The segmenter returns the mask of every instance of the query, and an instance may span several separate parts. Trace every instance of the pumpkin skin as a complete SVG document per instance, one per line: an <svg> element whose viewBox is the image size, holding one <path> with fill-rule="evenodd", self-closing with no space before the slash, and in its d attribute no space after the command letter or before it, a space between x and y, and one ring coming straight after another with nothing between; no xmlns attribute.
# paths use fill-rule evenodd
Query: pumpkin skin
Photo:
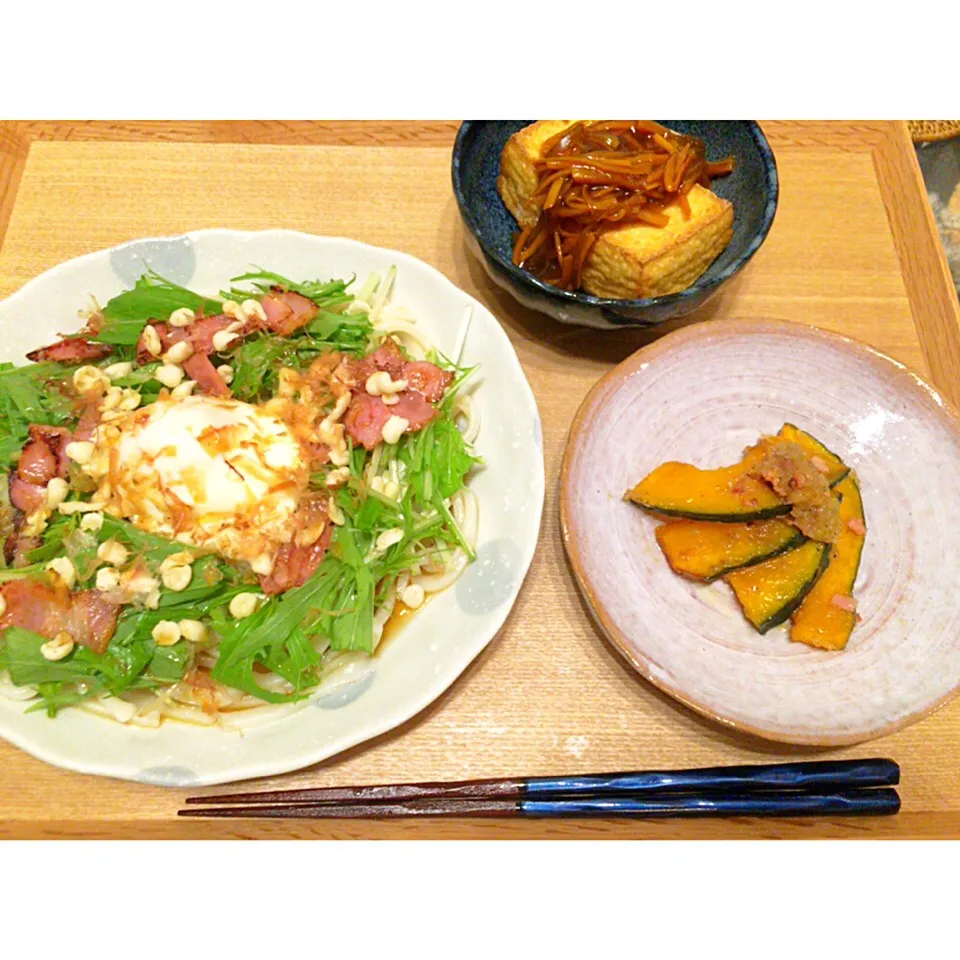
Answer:
<svg viewBox="0 0 960 960"><path fill-rule="evenodd" d="M775 519L740 524L685 520L678 519L662 524L656 531L657 541L671 568L679 575L701 582L711 582L733 571L764 562L801 545L806 539L802 533L788 523Z"/></svg>
<svg viewBox="0 0 960 960"><path fill-rule="evenodd" d="M746 618L761 634L786 621L805 599L825 571L830 559L830 545L814 541L808 541L799 547L766 562L733 572L724 578L733 590Z"/></svg>
<svg viewBox="0 0 960 960"><path fill-rule="evenodd" d="M826 478L831 487L835 487L850 473L850 468L835 454L809 434L790 423L785 423L778 433L781 438L791 441L800 446L809 457L817 457L829 467Z"/></svg>
<svg viewBox="0 0 960 960"><path fill-rule="evenodd" d="M705 471L690 464L671 461L657 467L626 494L625 498L652 512L666 516L705 521L728 523L739 523L788 514L791 507L764 482L749 475L763 457L764 447L762 443L747 450L740 464Z"/></svg>
<svg viewBox="0 0 960 960"><path fill-rule="evenodd" d="M833 602L834 596L851 597L859 568L865 536L849 527L850 520L861 522L865 531L865 519L860 491L855 475L851 472L837 485L836 490L842 497L840 504L841 535L830 551L829 566L792 617L791 640L827 650L840 650L845 647L857 621L856 613L836 606Z"/></svg>

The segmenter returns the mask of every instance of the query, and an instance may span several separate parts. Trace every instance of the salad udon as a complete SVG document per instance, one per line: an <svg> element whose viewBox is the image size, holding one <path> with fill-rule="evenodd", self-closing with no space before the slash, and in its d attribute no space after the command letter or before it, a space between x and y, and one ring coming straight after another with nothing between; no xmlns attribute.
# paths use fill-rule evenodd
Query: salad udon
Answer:
<svg viewBox="0 0 960 960"><path fill-rule="evenodd" d="M451 358L442 355L403 306L389 303L395 269L380 277L298 283L262 269L234 278L217 296L200 295L147 271L132 289L83 312L84 330L28 355L30 365L0 364L0 694L52 715L74 706L132 725L157 726L168 718L224 727L263 717L303 700L342 667L375 654L391 616L420 608L432 593L448 588L474 558L479 508L466 482L479 461L472 450L480 425L459 355L469 317L449 319L461 332Z"/></svg>

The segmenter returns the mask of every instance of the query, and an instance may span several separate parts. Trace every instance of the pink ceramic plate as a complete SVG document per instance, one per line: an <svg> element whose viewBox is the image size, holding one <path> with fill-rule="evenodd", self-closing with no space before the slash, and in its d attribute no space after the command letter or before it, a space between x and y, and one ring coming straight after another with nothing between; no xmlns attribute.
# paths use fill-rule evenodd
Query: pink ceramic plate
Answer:
<svg viewBox="0 0 960 960"><path fill-rule="evenodd" d="M583 403L570 433L561 482L561 519L566 547L579 583L602 629L644 677L688 706L723 723L776 741L828 745L853 743L885 735L923 717L951 697L960 684L960 421L935 391L901 365L866 346L837 335L785 322L718 321L682 329L639 351L601 380ZM868 532L855 592L862 618L844 652L825 652L791 642L784 626L761 637L746 623L726 584L697 585L672 573L654 540L657 521L622 499L624 492L664 460L681 460L706 468L732 464L761 433L775 433L786 421L812 433L856 471L861 486Z"/></svg>

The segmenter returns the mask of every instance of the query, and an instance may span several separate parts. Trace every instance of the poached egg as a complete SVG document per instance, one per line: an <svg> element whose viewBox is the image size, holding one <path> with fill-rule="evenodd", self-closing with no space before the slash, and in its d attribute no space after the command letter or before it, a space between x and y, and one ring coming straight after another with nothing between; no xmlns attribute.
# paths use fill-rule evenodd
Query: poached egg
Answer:
<svg viewBox="0 0 960 960"><path fill-rule="evenodd" d="M198 548L217 552L230 559L249 562L257 573L270 574L279 546L292 540L295 528L294 516L308 482L308 463L297 437L284 421L256 406L235 400L196 396L175 399L168 396L97 428L94 453L87 470L99 483L94 499L102 502L104 511L127 520L145 531L167 536Z"/></svg>

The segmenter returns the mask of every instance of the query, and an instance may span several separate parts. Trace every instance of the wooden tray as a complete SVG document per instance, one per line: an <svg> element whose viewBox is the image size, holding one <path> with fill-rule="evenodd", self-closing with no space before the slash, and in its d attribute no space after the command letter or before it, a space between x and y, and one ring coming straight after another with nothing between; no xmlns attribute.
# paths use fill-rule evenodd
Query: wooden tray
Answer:
<svg viewBox="0 0 960 960"><path fill-rule="evenodd" d="M894 737L858 747L823 751L782 747L729 733L667 699L638 677L595 629L571 578L557 527L557 477L569 423L588 388L611 366L641 346L649 334L580 332L525 310L492 286L467 251L450 183L449 160L456 123L41 123L0 123L0 297L64 259L126 240L216 226L250 229L284 227L353 238L406 251L432 264L491 308L511 336L539 401L543 419L548 489L539 553L515 609L500 635L447 694L402 729L302 773L247 786L365 783L774 761L780 759L885 755L903 767L902 815L886 820L600 822L439 821L259 823L185 822L174 815L186 793L73 774L44 765L0 741L0 835L11 837L623 837L960 837L960 699ZM865 340L927 376L952 400L960 404L960 309L938 241L907 131L902 123L769 123L763 124L779 163L782 196L775 224L758 256L695 319L734 316L784 318L834 329Z"/></svg>

